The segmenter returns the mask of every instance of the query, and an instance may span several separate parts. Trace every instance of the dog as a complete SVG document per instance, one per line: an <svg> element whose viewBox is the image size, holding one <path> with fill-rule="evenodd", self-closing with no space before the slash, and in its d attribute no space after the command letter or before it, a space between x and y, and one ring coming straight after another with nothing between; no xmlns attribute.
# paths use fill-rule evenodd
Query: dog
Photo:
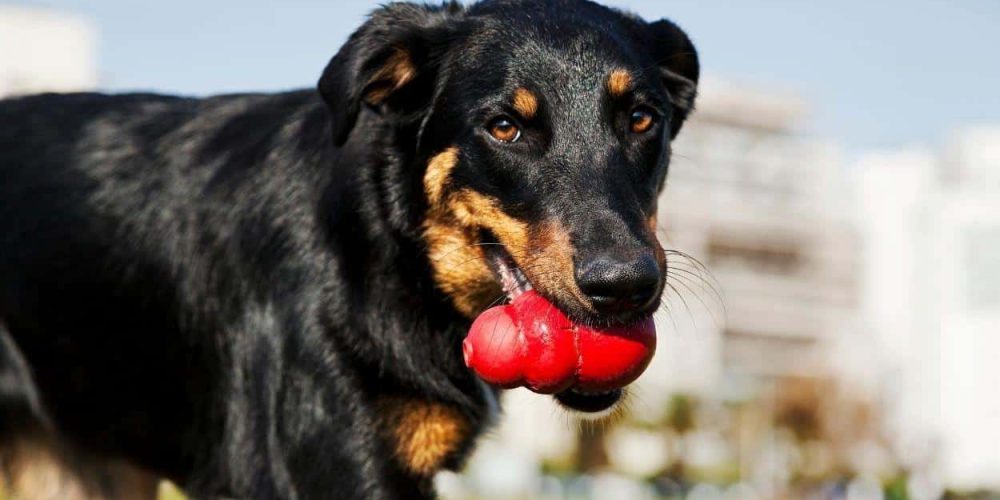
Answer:
<svg viewBox="0 0 1000 500"><path fill-rule="evenodd" d="M666 277L665 256L655 237L657 198L665 183L672 141L693 109L699 73L698 55L686 34L668 19L652 22L584 0L487 0L471 5L393 3L375 10L325 67L316 90L190 98L147 94L44 94L0 102L0 446L4 487L28 497L152 497L159 478L167 478L195 497L278 498L432 498L435 472L459 467L496 415L498 388L482 382L463 362L462 341L476 315L507 297L496 263L505 262L568 317L579 323L617 325L647 318L657 309ZM568 409L594 413L615 406L623 392L617 389L598 393L564 390L554 397Z"/></svg>

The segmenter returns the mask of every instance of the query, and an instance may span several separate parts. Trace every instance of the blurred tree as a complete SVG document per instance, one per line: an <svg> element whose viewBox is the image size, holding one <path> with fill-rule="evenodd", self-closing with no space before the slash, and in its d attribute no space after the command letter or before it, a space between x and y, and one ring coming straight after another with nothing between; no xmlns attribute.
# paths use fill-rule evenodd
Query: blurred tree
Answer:
<svg viewBox="0 0 1000 500"><path fill-rule="evenodd" d="M696 427L696 402L692 396L682 393L675 393L669 400L664 424L670 431L671 448L674 459L666 472L666 476L683 484L687 482L685 462L685 448L684 444L686 435Z"/></svg>
<svg viewBox="0 0 1000 500"><path fill-rule="evenodd" d="M695 424L695 403L692 397L686 394L678 393L672 396L668 404L668 408L666 420L667 426L677 434L682 436L694 428Z"/></svg>

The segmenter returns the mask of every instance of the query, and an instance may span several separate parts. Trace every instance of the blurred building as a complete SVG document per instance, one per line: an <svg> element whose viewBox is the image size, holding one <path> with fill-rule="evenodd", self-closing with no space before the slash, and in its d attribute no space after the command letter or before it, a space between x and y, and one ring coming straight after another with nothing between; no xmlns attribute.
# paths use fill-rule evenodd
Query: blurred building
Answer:
<svg viewBox="0 0 1000 500"><path fill-rule="evenodd" d="M6 5L0 5L0 97L46 91L69 91L92 90L98 85L96 53L97 34L94 26L87 20L64 12L47 9Z"/></svg>
<svg viewBox="0 0 1000 500"><path fill-rule="evenodd" d="M866 274L866 316L884 357L883 379L901 457L906 457L910 467L940 471L942 483L958 488L1000 488L1000 393L996 392L1000 379L1000 229L1000 127L974 127L957 132L942 153L918 149L872 154L862 159L856 171L864 215L865 251L868 263Z"/></svg>
<svg viewBox="0 0 1000 500"><path fill-rule="evenodd" d="M684 251L702 262L707 270L676 256L671 262L676 292L668 293L672 314L660 321L681 335L679 349L665 349L670 364L662 370L675 389L715 395L723 387L727 398L750 397L758 391L756 385L792 378L832 377L829 350L844 332L856 328L860 271L851 192L836 148L801 135L801 122L809 110L796 95L755 91L710 80L704 84L698 111L675 144L675 158L660 209L661 228L667 247ZM688 321L689 309L711 310L711 321ZM705 297L705 281L711 279L722 297ZM687 343L693 340L708 350L694 358ZM715 342L706 342L705 336L716 336Z"/></svg>

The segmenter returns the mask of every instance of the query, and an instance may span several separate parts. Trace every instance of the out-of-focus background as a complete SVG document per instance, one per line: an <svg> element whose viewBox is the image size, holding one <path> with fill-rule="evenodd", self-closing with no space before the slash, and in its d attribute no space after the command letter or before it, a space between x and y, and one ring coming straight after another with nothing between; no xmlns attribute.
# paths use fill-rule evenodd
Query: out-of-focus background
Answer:
<svg viewBox="0 0 1000 500"><path fill-rule="evenodd" d="M608 2L651 18L670 17L687 30L700 50L705 76L697 113L680 135L660 215L664 242L689 256L673 256L667 312L658 317L659 353L632 393L629 412L614 423L580 425L544 398L519 389L505 395L505 416L462 474L442 474L437 480L445 498L506 499L776 499L867 499L1000 498L1000 56L1000 3L995 0L845 2L634 0ZM149 90L193 95L312 86L323 66L376 3L365 1L192 1L157 2L53 0L0 4L0 96L51 90Z"/></svg>

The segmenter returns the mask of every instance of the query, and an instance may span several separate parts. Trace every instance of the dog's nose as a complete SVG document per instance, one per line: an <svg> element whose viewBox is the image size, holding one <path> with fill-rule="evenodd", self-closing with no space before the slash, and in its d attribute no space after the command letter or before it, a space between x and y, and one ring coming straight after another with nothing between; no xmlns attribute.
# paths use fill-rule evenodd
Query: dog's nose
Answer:
<svg viewBox="0 0 1000 500"><path fill-rule="evenodd" d="M647 307L657 294L661 277L659 267L654 257L647 252L635 258L623 259L608 255L597 256L578 263L575 267L575 278L581 290L590 300L596 310L603 313L623 312Z"/></svg>

